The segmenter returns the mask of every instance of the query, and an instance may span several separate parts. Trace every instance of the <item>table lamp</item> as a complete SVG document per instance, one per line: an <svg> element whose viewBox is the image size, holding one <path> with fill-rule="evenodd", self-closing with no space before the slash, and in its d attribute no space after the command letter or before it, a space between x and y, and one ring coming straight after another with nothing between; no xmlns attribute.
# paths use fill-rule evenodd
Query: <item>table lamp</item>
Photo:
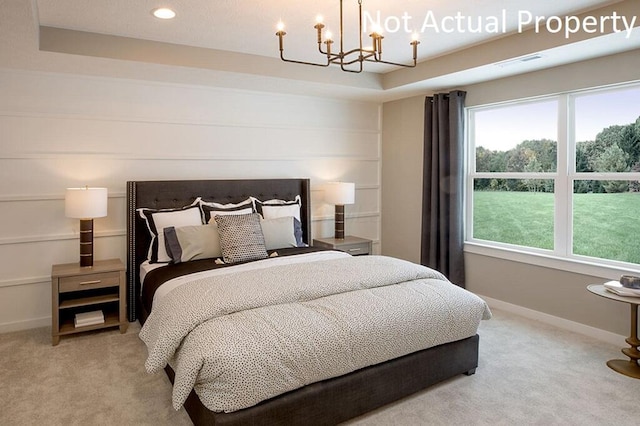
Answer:
<svg viewBox="0 0 640 426"><path fill-rule="evenodd" d="M91 188L87 186L83 188L67 188L65 196L65 217L76 218L80 219L80 267L89 267L93 266L93 219L107 216L107 203L108 193L107 188Z"/></svg>
<svg viewBox="0 0 640 426"><path fill-rule="evenodd" d="M335 232L334 237L337 239L344 239L344 231L345 219L344 206L347 204L353 204L355 200L355 184L346 182L329 182L325 188L325 200L327 203L335 205Z"/></svg>

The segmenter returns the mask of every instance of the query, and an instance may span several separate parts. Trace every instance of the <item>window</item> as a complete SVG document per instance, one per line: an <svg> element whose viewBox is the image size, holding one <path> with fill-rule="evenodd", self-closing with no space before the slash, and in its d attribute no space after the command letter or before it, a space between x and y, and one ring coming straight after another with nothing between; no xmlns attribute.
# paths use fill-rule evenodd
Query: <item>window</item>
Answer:
<svg viewBox="0 0 640 426"><path fill-rule="evenodd" d="M501 248L612 265L636 267L640 262L640 85L563 94L545 98L488 106L468 108L468 136L466 241Z"/></svg>

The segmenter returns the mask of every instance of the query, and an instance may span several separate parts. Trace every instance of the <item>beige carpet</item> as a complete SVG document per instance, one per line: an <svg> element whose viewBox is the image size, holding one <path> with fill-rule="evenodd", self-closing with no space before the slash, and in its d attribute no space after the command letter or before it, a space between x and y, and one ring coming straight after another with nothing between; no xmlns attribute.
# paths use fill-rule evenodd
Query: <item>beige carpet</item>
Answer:
<svg viewBox="0 0 640 426"><path fill-rule="evenodd" d="M637 425L639 416L640 380L628 378L612 371L604 364L607 359L622 357L617 347L494 309L494 319L483 322L480 329L480 364L476 374L469 377L461 375L404 400L349 422L354 425ZM185 410L175 412L170 405L171 385L164 374L148 375L143 368L146 350L137 336L138 324L132 324L124 336L115 329L63 338L57 347L50 345L50 329L45 328L0 335L0 425L191 425Z"/></svg>

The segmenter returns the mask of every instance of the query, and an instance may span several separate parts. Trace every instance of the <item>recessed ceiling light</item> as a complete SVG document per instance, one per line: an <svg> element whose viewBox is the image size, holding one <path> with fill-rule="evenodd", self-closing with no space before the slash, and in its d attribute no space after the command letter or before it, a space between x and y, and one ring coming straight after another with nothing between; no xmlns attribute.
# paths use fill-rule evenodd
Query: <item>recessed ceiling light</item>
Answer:
<svg viewBox="0 0 640 426"><path fill-rule="evenodd" d="M170 19L175 18L176 14L172 9L166 8L159 8L152 10L152 14L156 17L160 19Z"/></svg>

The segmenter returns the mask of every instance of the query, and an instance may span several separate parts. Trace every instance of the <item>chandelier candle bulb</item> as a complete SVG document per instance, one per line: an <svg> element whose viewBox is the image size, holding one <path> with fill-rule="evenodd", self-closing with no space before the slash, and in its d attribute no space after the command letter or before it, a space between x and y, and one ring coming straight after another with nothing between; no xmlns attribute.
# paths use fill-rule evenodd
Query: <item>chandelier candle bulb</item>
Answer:
<svg viewBox="0 0 640 426"><path fill-rule="evenodd" d="M328 32L326 41L324 43L326 44L327 52L326 50L327 58L330 59L331 57L331 45L333 42L330 36L332 35L330 34L332 33Z"/></svg>
<svg viewBox="0 0 640 426"><path fill-rule="evenodd" d="M417 59L417 45L420 44L420 41L416 39L414 39L410 44L412 45L413 49L413 57L414 63Z"/></svg>

